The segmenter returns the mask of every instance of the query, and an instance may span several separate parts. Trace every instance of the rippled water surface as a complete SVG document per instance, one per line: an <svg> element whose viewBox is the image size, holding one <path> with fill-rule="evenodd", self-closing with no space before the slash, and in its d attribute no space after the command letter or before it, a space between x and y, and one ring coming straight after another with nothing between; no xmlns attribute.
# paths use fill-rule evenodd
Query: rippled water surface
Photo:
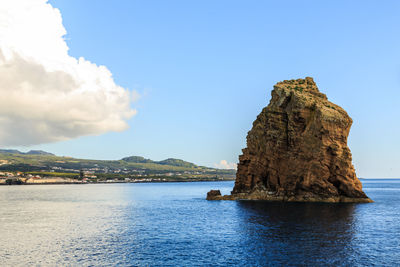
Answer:
<svg viewBox="0 0 400 267"><path fill-rule="evenodd" d="M363 180L364 190L376 202L367 204L274 203L243 201L205 201L206 191L218 188L226 194L233 188L233 182L219 182L140 184L0 186L0 266L52 265L87 266L93 265L152 266L222 265L257 266L275 265L350 266L364 265L393 266L400 264L400 180Z"/></svg>

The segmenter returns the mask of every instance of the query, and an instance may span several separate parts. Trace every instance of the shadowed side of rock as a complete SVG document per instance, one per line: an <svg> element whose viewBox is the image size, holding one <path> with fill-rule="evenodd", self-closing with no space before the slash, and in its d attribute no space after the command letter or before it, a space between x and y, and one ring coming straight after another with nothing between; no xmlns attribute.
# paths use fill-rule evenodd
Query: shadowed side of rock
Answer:
<svg viewBox="0 0 400 267"><path fill-rule="evenodd" d="M240 199L282 201L322 202L372 202L362 190L362 184L356 176L352 161L351 152L347 145L347 138L353 121L342 108L327 100L326 95L320 92L312 78L307 78L280 82L275 85L269 105L259 114L247 136L247 145L239 159L235 185L231 195L227 196L216 195L206 198L210 200L230 199L231 200Z"/></svg>

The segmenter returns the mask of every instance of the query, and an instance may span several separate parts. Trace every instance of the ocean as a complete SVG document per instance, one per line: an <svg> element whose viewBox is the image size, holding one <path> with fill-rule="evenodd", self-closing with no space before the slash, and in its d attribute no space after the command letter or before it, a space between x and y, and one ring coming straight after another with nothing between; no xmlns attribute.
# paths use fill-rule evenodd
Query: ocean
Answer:
<svg viewBox="0 0 400 267"><path fill-rule="evenodd" d="M279 203L244 201L205 201L205 195L211 189L220 189L225 195L233 188L233 182L154 183L132 184L53 185L16 186L0 186L0 266L61 266L108 266L112 265L125 266L372 266L400 266L400 180L369 179L362 181L366 194L376 202L365 204Z"/></svg>

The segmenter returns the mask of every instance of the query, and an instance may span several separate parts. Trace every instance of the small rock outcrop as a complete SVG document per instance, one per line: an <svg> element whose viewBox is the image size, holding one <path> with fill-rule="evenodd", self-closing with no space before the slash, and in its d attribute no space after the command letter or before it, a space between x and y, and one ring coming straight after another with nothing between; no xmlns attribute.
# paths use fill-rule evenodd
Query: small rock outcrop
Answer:
<svg viewBox="0 0 400 267"><path fill-rule="evenodd" d="M208 200L212 200L221 196L221 194L220 190L211 190L207 193L207 197L206 199Z"/></svg>
<svg viewBox="0 0 400 267"><path fill-rule="evenodd" d="M352 124L352 120L344 109L329 101L324 93L320 93L312 78L308 77L304 79L288 80L277 83L274 87L269 105L259 114L247 136L247 145L239 159L235 185L230 195L223 196L213 193L206 197L210 200L233 200L240 199L282 201L320 202L372 202L362 190L362 184L356 176L352 161L351 152L347 145L347 138Z"/></svg>

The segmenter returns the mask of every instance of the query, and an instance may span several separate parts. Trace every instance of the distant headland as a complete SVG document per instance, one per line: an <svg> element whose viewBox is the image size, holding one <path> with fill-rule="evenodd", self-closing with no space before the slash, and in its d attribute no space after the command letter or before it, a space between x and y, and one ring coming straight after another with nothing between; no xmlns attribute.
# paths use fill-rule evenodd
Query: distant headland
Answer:
<svg viewBox="0 0 400 267"><path fill-rule="evenodd" d="M207 200L228 200L245 199L256 200L310 202L372 202L362 190L362 184L356 176L352 161L351 152L347 145L347 138L352 124L352 120L344 109L328 100L325 94L320 92L312 78L308 77L304 79L288 80L277 83L274 87L269 105L259 114L247 136L247 148L243 149L243 155L240 156L235 184L231 195L221 196L219 190L213 190L208 193Z"/></svg>

